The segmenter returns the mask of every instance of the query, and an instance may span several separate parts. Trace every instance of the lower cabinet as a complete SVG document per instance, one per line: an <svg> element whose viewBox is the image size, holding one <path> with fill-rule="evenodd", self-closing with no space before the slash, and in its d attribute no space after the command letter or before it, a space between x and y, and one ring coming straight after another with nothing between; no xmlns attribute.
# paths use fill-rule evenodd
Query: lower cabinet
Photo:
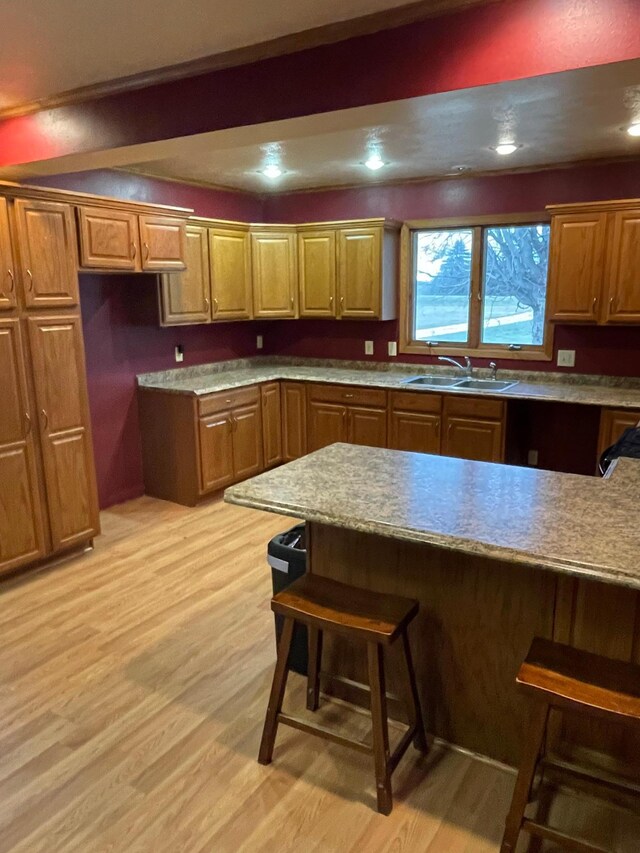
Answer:
<svg viewBox="0 0 640 853"><path fill-rule="evenodd" d="M441 452L445 455L480 461L500 462L504 459L505 425L505 405L503 401L493 399L452 396L445 397L443 408L443 430Z"/></svg>
<svg viewBox="0 0 640 853"><path fill-rule="evenodd" d="M282 381L281 386L282 424L282 461L291 461L307 454L306 392L306 385L300 382Z"/></svg>
<svg viewBox="0 0 640 853"><path fill-rule="evenodd" d="M442 395L423 392L408 392L394 391L390 393L389 408L389 447L393 449L434 454L440 454Z"/></svg>
<svg viewBox="0 0 640 853"><path fill-rule="evenodd" d="M200 490L203 494L225 487L234 481L233 456L233 427L230 410L200 418L198 424L200 459Z"/></svg>
<svg viewBox="0 0 640 853"><path fill-rule="evenodd" d="M598 459L602 453L619 439L626 429L636 427L640 421L640 411L607 409L602 409L601 415L598 445Z"/></svg>
<svg viewBox="0 0 640 853"><path fill-rule="evenodd" d="M358 388L330 385L311 385L308 390L307 428L308 450L312 451L336 442L345 442L369 446L387 447L387 407L386 392L380 389Z"/></svg>
<svg viewBox="0 0 640 853"><path fill-rule="evenodd" d="M263 455L265 469L282 462L282 422L281 391L280 382L277 381L265 384L261 388L263 440Z"/></svg>

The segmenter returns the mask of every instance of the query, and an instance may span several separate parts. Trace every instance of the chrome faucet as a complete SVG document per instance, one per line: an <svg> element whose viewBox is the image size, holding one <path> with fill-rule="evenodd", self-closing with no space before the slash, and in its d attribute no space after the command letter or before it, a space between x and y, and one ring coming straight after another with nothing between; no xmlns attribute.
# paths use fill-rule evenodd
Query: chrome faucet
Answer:
<svg viewBox="0 0 640 853"><path fill-rule="evenodd" d="M473 368L471 360L468 356L464 356L465 362L465 367L459 362L454 359L449 357L439 356L438 360L443 362L447 362L453 365L459 369L465 376L471 377L473 373Z"/></svg>
<svg viewBox="0 0 640 853"><path fill-rule="evenodd" d="M496 363L492 361L492 362L489 363L489 367L491 371L491 379L496 381L497 377L497 372L498 368Z"/></svg>

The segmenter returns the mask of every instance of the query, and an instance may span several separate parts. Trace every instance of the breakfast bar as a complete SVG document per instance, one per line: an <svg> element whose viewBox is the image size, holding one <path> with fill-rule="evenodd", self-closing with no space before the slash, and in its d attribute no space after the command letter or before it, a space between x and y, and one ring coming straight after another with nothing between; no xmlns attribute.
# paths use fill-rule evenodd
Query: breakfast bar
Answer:
<svg viewBox="0 0 640 853"><path fill-rule="evenodd" d="M417 599L421 609L409 633L428 732L443 740L514 766L519 762L527 719L527 706L516 690L515 676L535 635L613 658L637 662L640 654L640 529L636 523L640 478L640 461L619 459L604 479L417 453L335 444L226 490L225 501L306 520L308 529L308 571L380 593L394 593ZM549 730L555 749L570 758L585 758L638 772L640 745L635 734L589 721L557 718ZM357 700L356 682L366 682L364 660L337 639L325 649L326 670L341 676L331 689ZM394 691L394 672L403 670L392 654L388 662L390 689Z"/></svg>

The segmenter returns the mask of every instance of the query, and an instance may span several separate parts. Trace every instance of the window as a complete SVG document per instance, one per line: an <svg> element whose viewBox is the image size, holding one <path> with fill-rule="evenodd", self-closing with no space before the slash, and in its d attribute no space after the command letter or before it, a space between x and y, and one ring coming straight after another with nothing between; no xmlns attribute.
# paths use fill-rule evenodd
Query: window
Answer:
<svg viewBox="0 0 640 853"><path fill-rule="evenodd" d="M550 230L548 222L511 217L509 222L477 225L413 227L410 232L411 269L410 298L403 300L405 307L403 352L421 352L438 346L438 352L461 352L508 357L546 358L550 352L551 334L545 322L546 296Z"/></svg>

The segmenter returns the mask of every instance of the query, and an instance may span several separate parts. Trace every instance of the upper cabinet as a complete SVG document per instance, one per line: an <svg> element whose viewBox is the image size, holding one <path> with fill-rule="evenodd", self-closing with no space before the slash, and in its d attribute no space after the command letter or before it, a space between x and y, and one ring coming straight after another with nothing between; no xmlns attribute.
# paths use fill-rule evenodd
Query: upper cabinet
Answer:
<svg viewBox="0 0 640 853"><path fill-rule="evenodd" d="M230 226L217 225L209 229L210 272L213 315L213 320L235 320L250 319L253 313L252 308L251 246L248 226L236 225Z"/></svg>
<svg viewBox="0 0 640 853"><path fill-rule="evenodd" d="M76 254L75 249L75 224L71 205L59 202L28 199L16 199L15 212L20 261L20 274L26 308L58 308L78 305L79 298Z"/></svg>
<svg viewBox="0 0 640 853"><path fill-rule="evenodd" d="M338 274L340 295L338 311L341 317L379 319L381 312L382 257L382 229L378 227L355 227L340 229L338 241Z"/></svg>
<svg viewBox="0 0 640 853"><path fill-rule="evenodd" d="M160 294L161 316L163 325L172 325L194 323L205 323L211 320L211 311L208 234L207 228L193 225L186 225L186 251L185 256L187 267L186 272L165 274L160 277Z"/></svg>
<svg viewBox="0 0 640 853"><path fill-rule="evenodd" d="M640 323L640 200L595 203L591 205L551 206L552 216L549 268L549 318L557 322L604 323Z"/></svg>
<svg viewBox="0 0 640 853"><path fill-rule="evenodd" d="M299 284L300 316L304 318L336 316L336 296L337 280L336 257L336 229L321 230L314 227L309 229L299 229L298 238L298 276Z"/></svg>
<svg viewBox="0 0 640 853"><path fill-rule="evenodd" d="M7 202L5 198L0 197L0 311L16 307L16 296L14 262L13 257L10 234Z"/></svg>
<svg viewBox="0 0 640 853"><path fill-rule="evenodd" d="M297 252L295 227L275 226L273 228L258 226L251 232L252 252L254 316L258 318L294 318L297 314Z"/></svg>
<svg viewBox="0 0 640 853"><path fill-rule="evenodd" d="M80 205L78 211L80 266L85 269L144 271L161 271L184 270L186 266L186 242L185 219L162 214L140 213L116 207L98 207L91 205Z"/></svg>

